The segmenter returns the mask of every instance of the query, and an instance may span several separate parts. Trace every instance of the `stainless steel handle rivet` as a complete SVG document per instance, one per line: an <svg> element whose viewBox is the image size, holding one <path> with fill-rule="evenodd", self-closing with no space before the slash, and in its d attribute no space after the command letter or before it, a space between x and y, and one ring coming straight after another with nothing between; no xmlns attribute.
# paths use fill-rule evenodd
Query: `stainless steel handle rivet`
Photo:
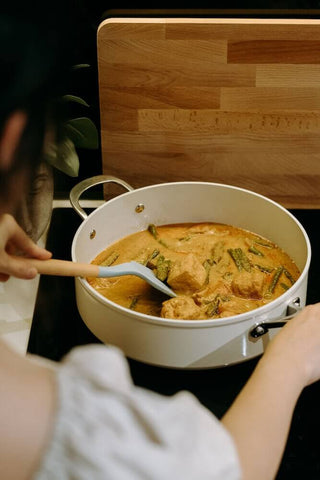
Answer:
<svg viewBox="0 0 320 480"><path fill-rule="evenodd" d="M92 231L91 229L89 236L91 240L95 238L96 234L96 230L94 228Z"/></svg>
<svg viewBox="0 0 320 480"><path fill-rule="evenodd" d="M145 207L143 204L139 204L135 207L135 211L136 213L140 213L144 211Z"/></svg>
<svg viewBox="0 0 320 480"><path fill-rule="evenodd" d="M259 326L257 326L255 331L256 331L257 336L263 335L265 333L265 329L261 326L257 325ZM253 337L253 332L252 335Z"/></svg>

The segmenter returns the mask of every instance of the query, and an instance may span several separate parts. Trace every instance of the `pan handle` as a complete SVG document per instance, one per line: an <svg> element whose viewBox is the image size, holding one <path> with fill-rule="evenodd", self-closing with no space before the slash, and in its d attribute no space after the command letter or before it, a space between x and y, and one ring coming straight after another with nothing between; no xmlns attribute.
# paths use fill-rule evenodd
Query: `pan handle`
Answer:
<svg viewBox="0 0 320 480"><path fill-rule="evenodd" d="M111 176L107 175L100 175L88 178L80 182L73 187L70 192L69 199L70 197L70 202L73 208L84 221L88 216L86 212L80 207L79 200L83 192L92 187L100 184L107 183L115 183L122 186L129 191L133 191L135 189L126 182L116 177Z"/></svg>
<svg viewBox="0 0 320 480"><path fill-rule="evenodd" d="M279 328L283 326L291 319L297 315L302 309L300 302L300 298L297 297L288 304L287 309L287 315L278 319L275 319L271 321L263 321L256 324L249 332L249 336L255 339L261 337L266 333L272 328Z"/></svg>

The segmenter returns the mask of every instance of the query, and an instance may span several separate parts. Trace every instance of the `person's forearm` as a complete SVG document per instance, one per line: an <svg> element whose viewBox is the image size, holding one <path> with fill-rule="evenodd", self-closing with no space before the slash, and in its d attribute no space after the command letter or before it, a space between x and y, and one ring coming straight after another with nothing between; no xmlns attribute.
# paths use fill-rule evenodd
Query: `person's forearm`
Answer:
<svg viewBox="0 0 320 480"><path fill-rule="evenodd" d="M252 376L222 420L223 423L234 439L242 468L244 480L270 480L275 477L284 450L294 408L303 386L301 376L294 367L286 368L283 359L269 358L262 358Z"/></svg>
<svg viewBox="0 0 320 480"><path fill-rule="evenodd" d="M16 480L24 480L32 477L40 461L52 429L55 406L55 383L52 369L42 366L19 355L10 349L4 342L0 340L0 388L1 392L0 401L0 419L1 443L0 454L1 478Z"/></svg>

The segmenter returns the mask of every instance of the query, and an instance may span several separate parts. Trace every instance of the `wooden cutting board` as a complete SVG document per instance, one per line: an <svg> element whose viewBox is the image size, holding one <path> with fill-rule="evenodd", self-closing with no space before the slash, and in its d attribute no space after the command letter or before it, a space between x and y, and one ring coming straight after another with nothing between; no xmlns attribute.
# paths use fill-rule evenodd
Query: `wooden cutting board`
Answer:
<svg viewBox="0 0 320 480"><path fill-rule="evenodd" d="M231 19L113 18L105 21L100 25L97 36L103 172L122 178L135 187L171 181L197 180L231 184L257 191L291 208L320 208L320 20L264 19Z"/></svg>

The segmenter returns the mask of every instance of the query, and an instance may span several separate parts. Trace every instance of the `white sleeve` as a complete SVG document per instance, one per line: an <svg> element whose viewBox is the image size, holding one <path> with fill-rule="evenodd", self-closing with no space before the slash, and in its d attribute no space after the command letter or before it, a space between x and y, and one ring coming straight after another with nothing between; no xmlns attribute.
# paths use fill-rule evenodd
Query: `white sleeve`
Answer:
<svg viewBox="0 0 320 480"><path fill-rule="evenodd" d="M65 480L69 479L84 480L180 480L207 480L237 480L241 478L239 462L234 444L231 437L223 425L188 392L181 392L171 397L164 397L133 385L126 360L118 348L102 346L78 347L71 352L57 369L57 410L52 435L34 480Z"/></svg>

